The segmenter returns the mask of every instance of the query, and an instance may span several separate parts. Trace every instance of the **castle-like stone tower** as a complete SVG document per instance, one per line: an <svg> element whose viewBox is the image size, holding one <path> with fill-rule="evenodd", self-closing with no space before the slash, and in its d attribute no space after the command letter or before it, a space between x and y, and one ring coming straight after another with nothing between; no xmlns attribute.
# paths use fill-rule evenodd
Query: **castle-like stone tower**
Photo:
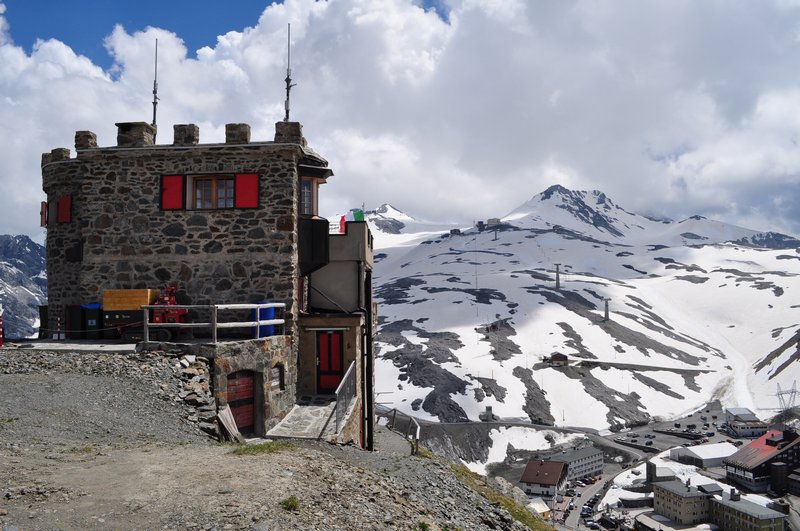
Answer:
<svg viewBox="0 0 800 531"><path fill-rule="evenodd" d="M58 148L42 156L43 187L48 199L47 240L48 312L52 321L63 315L67 306L100 302L104 289L161 288L169 284L179 285L182 304L218 304L266 301L287 302L287 318L291 323L298 299L298 279L304 275L299 219L315 215L317 186L332 174L325 160L307 147L299 122L277 122L274 141L251 142L248 124L227 124L225 144L199 144L199 130L195 124L175 125L173 145L153 145L155 129L147 123L119 123L116 147L98 147L95 133L79 130L75 135L76 158L71 158L69 149ZM286 334L296 335L289 326Z"/></svg>

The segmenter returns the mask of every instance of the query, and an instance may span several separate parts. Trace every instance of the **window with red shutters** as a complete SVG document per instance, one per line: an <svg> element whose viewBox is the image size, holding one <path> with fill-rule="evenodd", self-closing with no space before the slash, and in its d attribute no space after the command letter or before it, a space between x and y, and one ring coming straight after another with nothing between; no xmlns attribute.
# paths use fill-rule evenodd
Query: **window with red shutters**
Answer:
<svg viewBox="0 0 800 531"><path fill-rule="evenodd" d="M235 179L235 208L257 208L259 200L259 183L258 174L236 174Z"/></svg>
<svg viewBox="0 0 800 531"><path fill-rule="evenodd" d="M71 195L61 196L57 201L57 223L67 223L72 221L72 215L71 206L72 204Z"/></svg>
<svg viewBox="0 0 800 531"><path fill-rule="evenodd" d="M229 175L165 175L161 177L161 210L212 210L236 208L259 208L259 174L243 174Z"/></svg>
<svg viewBox="0 0 800 531"><path fill-rule="evenodd" d="M183 175L163 175L161 181L161 206L162 210L181 210L185 208L185 180Z"/></svg>

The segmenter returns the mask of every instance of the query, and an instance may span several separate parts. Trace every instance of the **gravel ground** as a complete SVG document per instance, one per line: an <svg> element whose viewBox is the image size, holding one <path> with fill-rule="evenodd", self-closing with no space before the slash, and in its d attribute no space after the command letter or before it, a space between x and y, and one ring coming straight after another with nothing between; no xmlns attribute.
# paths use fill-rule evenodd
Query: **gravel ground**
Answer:
<svg viewBox="0 0 800 531"><path fill-rule="evenodd" d="M255 530L414 529L526 529L506 512L463 484L444 460L409 455L411 449L405 439L381 427L377 428L375 453L313 441L298 441L275 453L244 456L232 455L233 447L212 442L193 425L181 419L181 406L161 392L164 378L171 378L170 361L151 354L141 356L100 353L4 352L0 350L0 529L251 529ZM296 508L284 508L289 497L297 498Z"/></svg>

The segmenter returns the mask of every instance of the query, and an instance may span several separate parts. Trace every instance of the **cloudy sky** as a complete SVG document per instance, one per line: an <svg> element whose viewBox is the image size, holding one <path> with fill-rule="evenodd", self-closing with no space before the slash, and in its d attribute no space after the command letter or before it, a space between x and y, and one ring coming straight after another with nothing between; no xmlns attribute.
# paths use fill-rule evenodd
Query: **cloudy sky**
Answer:
<svg viewBox="0 0 800 531"><path fill-rule="evenodd" d="M150 121L154 41L159 39L159 143L171 143L173 123L197 123L204 143L222 141L226 122L250 122L254 140L272 140L275 122L282 119L287 23L292 24L292 118L302 122L309 143L329 160L336 174L323 189L322 214L333 214L364 203L369 209L386 201L420 219L461 222L503 215L552 184L603 191L625 209L677 218L698 214L758 229L800 234L800 6L798 0L535 0L287 0L280 5L263 2L161 1L0 0L0 210L0 233L26 233L41 240L38 215L41 190L40 155L56 147L72 147L75 130L94 130L101 145L114 145L117 121Z"/></svg>

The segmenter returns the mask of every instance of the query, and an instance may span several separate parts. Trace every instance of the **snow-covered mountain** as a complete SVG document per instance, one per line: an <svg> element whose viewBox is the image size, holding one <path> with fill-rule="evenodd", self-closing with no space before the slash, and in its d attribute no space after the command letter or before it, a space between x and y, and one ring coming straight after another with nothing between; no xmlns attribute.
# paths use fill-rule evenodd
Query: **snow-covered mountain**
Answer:
<svg viewBox="0 0 800 531"><path fill-rule="evenodd" d="M2 312L5 336L9 338L17 338L28 337L37 332L38 326L38 306L46 303L47 286L44 247L34 242L26 236L0 235L0 308Z"/></svg>
<svg viewBox="0 0 800 531"><path fill-rule="evenodd" d="M718 398L724 405L748 407L767 417L778 407L777 384L788 388L800 374L800 241L789 236L755 231L696 216L680 221L652 218L626 211L601 192L572 191L555 185L486 228L442 227L417 233L409 228L414 219L387 205L367 214L376 244L375 292L380 314L376 384L381 400L421 418L443 421L476 420L487 405L501 418L530 420L546 424L604 429L677 416ZM544 360L556 352L569 356L568 366L554 367ZM604 302L609 301L609 320L604 319Z"/></svg>

